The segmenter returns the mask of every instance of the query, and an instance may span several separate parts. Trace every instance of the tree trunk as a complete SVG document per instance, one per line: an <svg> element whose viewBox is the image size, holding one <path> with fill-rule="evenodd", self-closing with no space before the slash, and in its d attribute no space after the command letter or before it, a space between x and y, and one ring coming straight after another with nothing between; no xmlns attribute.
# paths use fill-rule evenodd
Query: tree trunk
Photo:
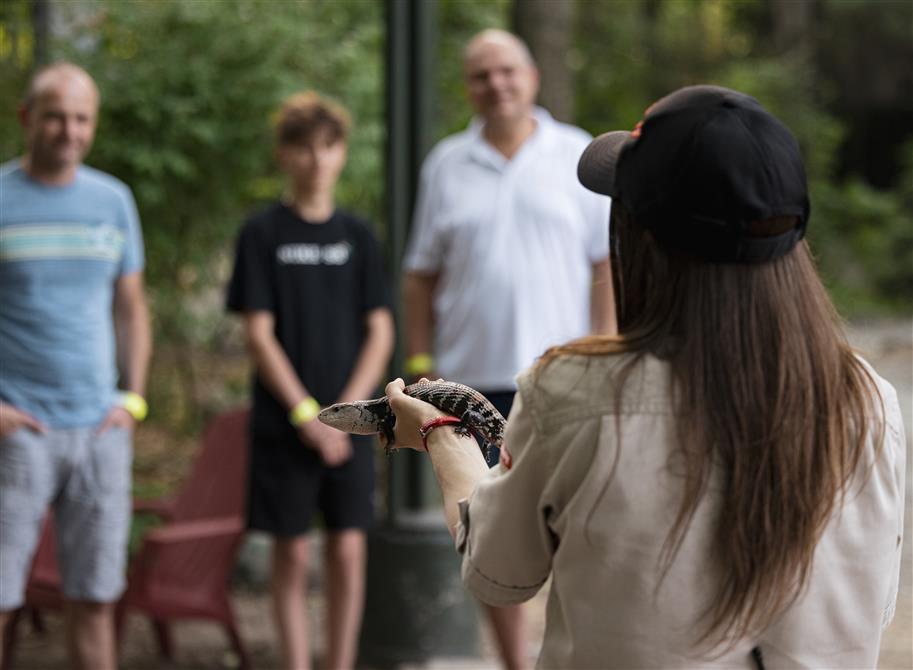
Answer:
<svg viewBox="0 0 913 670"><path fill-rule="evenodd" d="M539 101L556 119L569 122L574 121L575 109L575 98L574 73L568 62L567 56L571 47L573 19L577 0L513 0L513 30L527 43L539 68L541 79Z"/></svg>
<svg viewBox="0 0 913 670"><path fill-rule="evenodd" d="M812 34L814 26L815 4L814 0L771 0L770 5L774 45L778 53L800 50L808 51L812 46Z"/></svg>
<svg viewBox="0 0 913 670"><path fill-rule="evenodd" d="M49 0L31 0L31 16L34 40L34 63L37 68L47 64L50 58L49 47L50 24L51 20L50 16L51 10Z"/></svg>

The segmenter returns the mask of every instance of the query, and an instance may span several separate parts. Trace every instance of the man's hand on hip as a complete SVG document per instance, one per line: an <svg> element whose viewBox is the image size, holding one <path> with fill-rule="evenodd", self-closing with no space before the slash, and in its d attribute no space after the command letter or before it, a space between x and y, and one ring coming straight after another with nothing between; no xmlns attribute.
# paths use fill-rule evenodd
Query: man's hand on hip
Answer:
<svg viewBox="0 0 913 670"><path fill-rule="evenodd" d="M21 428L28 428L39 433L45 433L48 429L42 422L30 414L7 403L0 402L0 438L6 437Z"/></svg>
<svg viewBox="0 0 913 670"><path fill-rule="evenodd" d="M136 421L126 408L119 406L113 406L108 413L96 431L98 435L103 433L113 427L121 427L130 430L135 429Z"/></svg>

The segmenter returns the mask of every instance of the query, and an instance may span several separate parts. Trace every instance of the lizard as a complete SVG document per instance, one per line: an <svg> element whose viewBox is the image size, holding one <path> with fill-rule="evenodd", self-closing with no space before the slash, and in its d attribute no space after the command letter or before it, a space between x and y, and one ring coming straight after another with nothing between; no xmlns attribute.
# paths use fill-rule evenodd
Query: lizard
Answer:
<svg viewBox="0 0 913 670"><path fill-rule="evenodd" d="M460 423L455 425L458 434L467 436L471 434L477 437L484 446L485 454L492 447L501 448L506 420L485 396L469 386L453 382L424 380L405 387L404 394L429 403L439 409L460 419ZM317 416L322 423L348 433L361 434L382 433L386 440L386 453L390 455L394 437L395 416L391 410L386 396L376 399L334 404L324 409Z"/></svg>

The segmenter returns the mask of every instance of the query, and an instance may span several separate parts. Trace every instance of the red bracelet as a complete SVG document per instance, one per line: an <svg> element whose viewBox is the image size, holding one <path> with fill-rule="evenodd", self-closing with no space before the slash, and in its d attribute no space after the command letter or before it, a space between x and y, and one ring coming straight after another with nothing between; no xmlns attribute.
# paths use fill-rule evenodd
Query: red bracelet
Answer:
<svg viewBox="0 0 913 670"><path fill-rule="evenodd" d="M441 416L429 420L422 424L419 430L424 448L426 452L428 451L427 440L426 442L428 436L433 429L442 426L462 423L458 417L452 416Z"/></svg>

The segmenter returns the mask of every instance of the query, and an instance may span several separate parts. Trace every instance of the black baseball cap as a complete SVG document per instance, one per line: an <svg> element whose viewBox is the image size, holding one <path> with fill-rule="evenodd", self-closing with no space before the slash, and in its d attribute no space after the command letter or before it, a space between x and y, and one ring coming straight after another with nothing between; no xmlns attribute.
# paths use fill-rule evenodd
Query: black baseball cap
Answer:
<svg viewBox="0 0 913 670"><path fill-rule="evenodd" d="M586 188L612 197L624 205L635 223L649 229L662 247L683 251L708 261L758 263L772 260L789 252L804 235L810 211L805 172L798 144L791 132L752 97L724 87L703 85L681 88L652 104L634 130L609 132L594 139L580 158L577 177ZM771 237L752 234L750 223L780 217L797 217L796 227Z"/></svg>

